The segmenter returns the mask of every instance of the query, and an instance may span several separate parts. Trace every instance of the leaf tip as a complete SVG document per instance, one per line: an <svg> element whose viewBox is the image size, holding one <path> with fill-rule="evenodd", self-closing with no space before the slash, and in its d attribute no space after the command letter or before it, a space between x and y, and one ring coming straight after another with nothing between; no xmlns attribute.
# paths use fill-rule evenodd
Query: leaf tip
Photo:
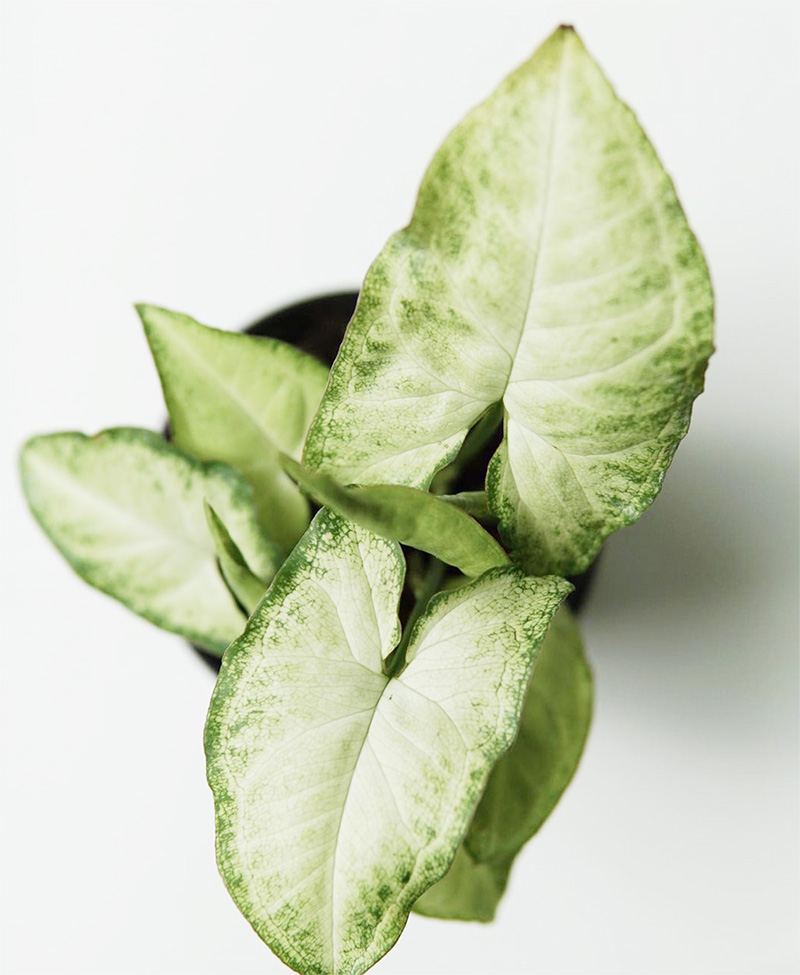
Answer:
<svg viewBox="0 0 800 975"><path fill-rule="evenodd" d="M146 303L142 303L136 302L134 307L148 336L151 331L163 329L174 321L175 314L162 307Z"/></svg>
<svg viewBox="0 0 800 975"><path fill-rule="evenodd" d="M213 532L214 528L221 523L219 517L211 504L206 497L203 497L203 507L207 523Z"/></svg>
<svg viewBox="0 0 800 975"><path fill-rule="evenodd" d="M578 32L573 24L569 23L561 23L552 33L548 39L548 41L561 45L575 44L583 48L583 43Z"/></svg>

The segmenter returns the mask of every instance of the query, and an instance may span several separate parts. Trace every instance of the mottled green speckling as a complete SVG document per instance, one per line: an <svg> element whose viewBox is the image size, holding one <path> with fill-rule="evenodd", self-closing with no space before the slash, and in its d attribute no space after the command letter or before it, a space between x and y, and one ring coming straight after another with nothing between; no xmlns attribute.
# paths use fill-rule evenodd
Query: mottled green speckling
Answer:
<svg viewBox="0 0 800 975"><path fill-rule="evenodd" d="M274 339L228 332L201 325L190 317L148 305L137 306L160 377L169 413L173 440L180 449L202 460L226 462L241 471L253 488L259 520L270 537L288 552L309 524L309 504L276 460L280 451L298 460L309 424L318 405L327 381L327 367L298 349Z"/></svg>
<svg viewBox="0 0 800 975"><path fill-rule="evenodd" d="M413 629L404 669L393 679L383 674L383 661L400 639L397 605L405 572L400 547L323 509L279 572L241 637L227 651L208 716L206 739L209 781L216 797L219 867L232 895L257 932L288 965L303 973L358 975L377 961L396 941L417 898L447 871L495 760L514 740L530 671L550 620L570 586L563 579L526 577L517 567L496 567L458 591L436 595Z"/></svg>
<svg viewBox="0 0 800 975"><path fill-rule="evenodd" d="M76 572L90 584L113 597L156 625L182 635L219 655L242 628L245 619L219 573L214 543L203 510L207 500L222 517L235 545L260 579L271 579L279 563L280 551L263 536L255 518L251 491L240 475L225 464L204 464L180 453L153 432L131 428L117 428L89 437L79 433L61 433L32 438L24 447L20 462L24 490L33 515Z"/></svg>
<svg viewBox="0 0 800 975"><path fill-rule="evenodd" d="M448 136L425 176L410 226L392 237L371 268L305 448L305 464L353 483L391 482L423 487L454 455L470 427L490 404L503 402L506 435L487 475L487 492L503 536L529 571L568 574L586 569L607 534L635 520L656 496L677 444L685 433L712 346L713 297L704 258L683 214L671 181L631 111L621 102L572 29L561 28Z"/></svg>

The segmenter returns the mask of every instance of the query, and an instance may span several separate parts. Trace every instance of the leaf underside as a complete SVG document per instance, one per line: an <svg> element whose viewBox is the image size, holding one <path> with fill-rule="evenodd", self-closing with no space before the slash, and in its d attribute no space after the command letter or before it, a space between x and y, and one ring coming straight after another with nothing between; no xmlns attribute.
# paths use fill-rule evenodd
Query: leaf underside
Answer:
<svg viewBox="0 0 800 975"><path fill-rule="evenodd" d="M447 920L476 921L487 923L494 919L498 904L505 891L514 857L504 862L477 862L463 844L458 849L454 859L446 874L423 894L414 904L413 912L424 916Z"/></svg>
<svg viewBox="0 0 800 975"><path fill-rule="evenodd" d="M158 626L181 635L218 655L241 630L244 619L218 571L215 547L204 516L204 503L207 499L224 520L239 549L264 580L273 577L280 554L263 536L254 516L251 491L239 475L225 464L204 464L181 454L153 432L118 427L89 438L79 433L60 433L31 439L20 456L23 485L30 508L48 536L82 578Z"/></svg>
<svg viewBox="0 0 800 975"><path fill-rule="evenodd" d="M454 919L485 921L492 920L515 856L548 818L576 771L588 733L592 709L592 677L584 655L578 626L566 606L561 607L553 620L543 642L527 689L516 740L495 764L457 856L448 873L416 902L414 910L425 915Z"/></svg>
<svg viewBox="0 0 800 975"><path fill-rule="evenodd" d="M487 472L487 492L502 534L529 571L574 574L587 568L607 534L636 519L655 497L678 442L685 433L712 346L712 295L704 258L684 216L670 180L631 111L621 102L572 29L561 28L448 136L425 175L410 226L392 237L370 270L305 448L304 462L347 483L391 482L423 487L454 456L469 429L493 403L504 405L504 439Z"/></svg>
<svg viewBox="0 0 800 975"><path fill-rule="evenodd" d="M241 636L226 652L210 709L206 733L208 775L216 800L219 867L232 895L257 932L288 965L305 973L360 974L394 944L417 897L447 871L495 760L514 738L530 669L552 615L570 587L563 579L527 577L516 567L495 568L460 590L435 597L412 631L405 670L389 679L381 666L400 638L397 608L405 567L398 546L323 509L281 570Z"/></svg>
<svg viewBox="0 0 800 975"><path fill-rule="evenodd" d="M259 519L268 536L288 552L309 524L309 504L278 463L280 452L299 459L308 426L317 408L327 380L328 369L311 356L278 340L223 331L203 326L190 317L148 305L137 306L160 377L170 417L173 441L181 450L202 460L226 462L241 472L252 487Z"/></svg>

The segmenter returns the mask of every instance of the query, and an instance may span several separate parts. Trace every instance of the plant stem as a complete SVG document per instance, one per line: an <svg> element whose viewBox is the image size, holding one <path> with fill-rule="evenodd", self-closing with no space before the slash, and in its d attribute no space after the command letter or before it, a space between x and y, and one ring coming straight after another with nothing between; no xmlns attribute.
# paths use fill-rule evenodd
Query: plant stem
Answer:
<svg viewBox="0 0 800 975"><path fill-rule="evenodd" d="M475 425L469 432L456 459L459 467L463 467L479 454L491 440L498 427L503 422L504 414L503 402L497 402L487 409Z"/></svg>
<svg viewBox="0 0 800 975"><path fill-rule="evenodd" d="M485 526L492 528L497 525L497 517L489 510L485 491L464 491L456 494L441 494L440 498L460 508L473 518Z"/></svg>
<svg viewBox="0 0 800 975"><path fill-rule="evenodd" d="M386 676L393 677L400 673L405 666L407 649L416 623L425 610L431 598L438 590L443 580L446 569L445 564L437 559L432 557L422 584L418 591L414 605L405 624L400 641L394 651L385 659L383 667Z"/></svg>
<svg viewBox="0 0 800 975"><path fill-rule="evenodd" d="M458 478L463 469L482 451L491 440L504 418L504 408L502 402L498 402L488 408L469 431L456 458L446 467L439 471L435 476L431 484L431 492L437 494L447 494Z"/></svg>

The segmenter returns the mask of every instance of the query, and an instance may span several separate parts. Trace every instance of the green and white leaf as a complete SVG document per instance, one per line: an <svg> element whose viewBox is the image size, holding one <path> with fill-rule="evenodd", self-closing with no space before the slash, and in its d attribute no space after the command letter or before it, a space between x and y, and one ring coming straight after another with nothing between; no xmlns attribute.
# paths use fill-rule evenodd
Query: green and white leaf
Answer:
<svg viewBox="0 0 800 975"><path fill-rule="evenodd" d="M264 537L256 521L249 487L233 469L223 464L205 464L179 453L154 432L118 427L89 438L79 433L60 433L31 439L21 454L22 481L28 503L39 524L75 570L88 583L115 598L146 619L220 654L242 629L244 618L218 571L214 541L209 532L204 511L205 498L218 511L248 564L264 579L271 578L280 562L277 550Z"/></svg>
<svg viewBox="0 0 800 975"><path fill-rule="evenodd" d="M305 463L348 483L391 482L423 487L454 456L469 429L493 403L503 402L505 436L486 479L489 498L504 537L531 571L570 574L587 568L607 534L636 519L655 497L678 442L685 433L712 346L712 293L702 252L685 219L672 184L632 112L619 99L573 30L562 27L449 135L426 173L410 225L390 239L370 270L305 449Z"/></svg>
<svg viewBox="0 0 800 975"><path fill-rule="evenodd" d="M212 506L206 502L205 509L208 525L215 547L220 572L231 594L244 613L249 616L263 596L272 578L260 579L250 568L241 552Z"/></svg>
<svg viewBox="0 0 800 975"><path fill-rule="evenodd" d="M382 665L401 637L397 609L405 569L399 547L324 508L279 572L241 637L226 652L205 729L209 780L216 799L218 863L231 894L256 931L285 962L301 973L357 975L377 961L399 937L413 903L450 865L494 762L513 740L531 667L552 615L570 587L563 579L527 577L516 567L498 567L457 591L435 596L413 630L403 671L387 678Z"/></svg>
<svg viewBox="0 0 800 975"><path fill-rule="evenodd" d="M289 458L283 460L285 470L319 503L326 505L356 523L381 536L429 553L447 564L455 567L468 576L477 576L493 567L508 563L508 557L494 538L460 507L425 491L400 485L379 485L363 487L345 487L327 474L309 471Z"/></svg>
<svg viewBox="0 0 800 975"><path fill-rule="evenodd" d="M561 607L553 620L543 642L527 690L517 737L494 767L452 869L415 904L414 910L430 916L479 921L492 920L515 857L550 815L577 769L589 730L592 708L592 680L576 621L566 606Z"/></svg>
<svg viewBox="0 0 800 975"><path fill-rule="evenodd" d="M259 519L267 534L288 553L306 528L310 518L309 504L277 462L280 452L299 459L309 423L316 410L327 381L328 369L314 358L278 340L223 331L203 326L187 316L148 305L137 306L159 374L169 412L173 440L178 448L202 460L227 462L241 472L252 486Z"/></svg>

